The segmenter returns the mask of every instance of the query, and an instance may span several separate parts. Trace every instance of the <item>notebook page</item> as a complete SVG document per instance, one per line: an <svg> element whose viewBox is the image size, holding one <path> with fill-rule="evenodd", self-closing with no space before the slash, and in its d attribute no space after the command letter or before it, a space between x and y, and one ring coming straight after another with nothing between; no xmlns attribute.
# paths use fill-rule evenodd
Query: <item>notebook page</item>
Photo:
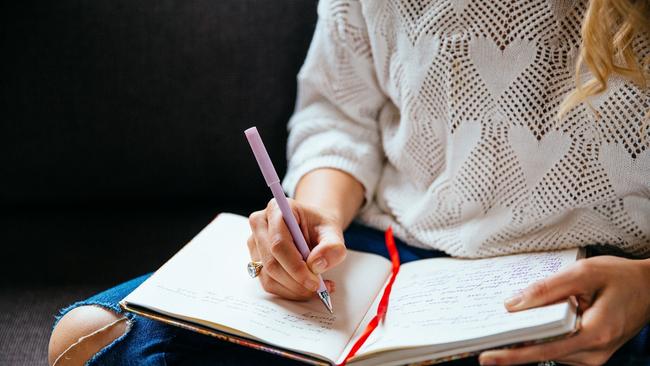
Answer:
<svg viewBox="0 0 650 366"><path fill-rule="evenodd" d="M258 280L249 278L245 267L250 259L246 245L250 231L247 219L236 215L222 214L151 277L123 301L165 313L222 325L252 336L264 342L303 353L315 354L334 361L338 357L384 283L390 271L390 261L376 255L349 251L346 261L335 269L325 274L324 278L337 281L336 291L332 296L334 315L330 314L316 296L309 302L297 302L281 299L268 294L262 288Z"/></svg>
<svg viewBox="0 0 650 366"><path fill-rule="evenodd" d="M387 349L440 344L485 337L505 332L564 321L569 310L568 302L515 313L507 313L503 304L505 300L530 284L562 269L574 262L579 254L578 248L564 251L524 254L477 260L438 258L413 262L403 266L394 285L385 322L359 354Z"/></svg>

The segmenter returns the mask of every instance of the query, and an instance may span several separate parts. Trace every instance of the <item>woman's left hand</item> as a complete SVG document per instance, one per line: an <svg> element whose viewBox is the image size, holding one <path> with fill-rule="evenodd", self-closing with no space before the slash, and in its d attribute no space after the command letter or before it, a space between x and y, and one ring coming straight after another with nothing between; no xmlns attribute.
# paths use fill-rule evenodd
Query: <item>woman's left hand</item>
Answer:
<svg viewBox="0 0 650 366"><path fill-rule="evenodd" d="M528 287L520 294L506 301L507 311L517 311L549 304L567 299L571 296L575 296L582 314L581 327L578 333L568 338L541 344L511 349L484 351L479 358L481 365L521 364L549 360L571 365L600 365L605 363L617 349L639 332L650 321L650 260L632 260L609 256L600 256L578 261L570 267Z"/></svg>

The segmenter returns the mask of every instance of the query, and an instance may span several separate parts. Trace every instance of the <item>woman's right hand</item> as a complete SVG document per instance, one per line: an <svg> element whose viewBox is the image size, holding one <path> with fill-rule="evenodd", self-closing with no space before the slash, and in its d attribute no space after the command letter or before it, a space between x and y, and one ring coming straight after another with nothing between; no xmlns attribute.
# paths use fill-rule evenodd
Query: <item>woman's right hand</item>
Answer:
<svg viewBox="0 0 650 366"><path fill-rule="evenodd" d="M289 200L290 205L311 251L307 261L302 258L283 219L282 213L273 198L264 210L253 212L249 218L252 233L247 242L250 255L252 260L262 262L263 266L258 278L266 291L284 298L295 300L306 300L312 297L319 286L317 275L329 270L343 261L346 255L342 225L335 215L325 213L321 210L300 203L294 200ZM326 280L325 283L331 293L336 285L331 281Z"/></svg>

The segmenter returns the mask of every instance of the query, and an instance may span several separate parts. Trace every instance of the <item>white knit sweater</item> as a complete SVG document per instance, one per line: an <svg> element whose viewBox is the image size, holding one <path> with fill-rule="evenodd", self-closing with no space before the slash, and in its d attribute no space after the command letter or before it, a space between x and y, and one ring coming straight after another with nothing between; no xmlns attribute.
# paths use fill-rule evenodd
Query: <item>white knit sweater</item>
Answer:
<svg viewBox="0 0 650 366"><path fill-rule="evenodd" d="M508 0L359 0L323 1L318 5L319 20L307 58L299 75L299 94L296 111L289 124L289 169L283 187L292 195L301 176L320 167L338 168L354 176L365 186L366 203L358 219L364 223L383 230L391 224L398 236L414 246L439 249L458 257L476 257L599 244L613 245L635 255L650 256L650 129L641 129L645 112L650 109L650 92L620 79L611 79L609 91L590 101L600 118L587 105L578 106L560 121L556 117L561 100L575 87L574 66L580 39L580 26L586 6L585 1L551 0L512 1ZM650 54L650 43L645 35L633 43L640 58Z"/></svg>

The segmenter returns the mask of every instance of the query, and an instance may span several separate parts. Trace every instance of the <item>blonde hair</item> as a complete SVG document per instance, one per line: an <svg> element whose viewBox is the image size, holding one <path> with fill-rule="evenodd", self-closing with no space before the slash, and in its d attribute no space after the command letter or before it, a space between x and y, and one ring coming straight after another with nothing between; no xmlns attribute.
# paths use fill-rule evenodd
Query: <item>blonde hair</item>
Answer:
<svg viewBox="0 0 650 366"><path fill-rule="evenodd" d="M581 31L582 41L576 65L576 88L566 98L560 106L559 116L566 114L569 110L583 102L588 102L589 98L605 91L608 86L607 82L610 76L617 75L633 82L642 88L646 88L650 80L650 54L640 60L633 47L633 42L637 36L650 34L650 0L590 0L585 14ZM581 69L586 66L593 78L583 81L581 75Z"/></svg>

